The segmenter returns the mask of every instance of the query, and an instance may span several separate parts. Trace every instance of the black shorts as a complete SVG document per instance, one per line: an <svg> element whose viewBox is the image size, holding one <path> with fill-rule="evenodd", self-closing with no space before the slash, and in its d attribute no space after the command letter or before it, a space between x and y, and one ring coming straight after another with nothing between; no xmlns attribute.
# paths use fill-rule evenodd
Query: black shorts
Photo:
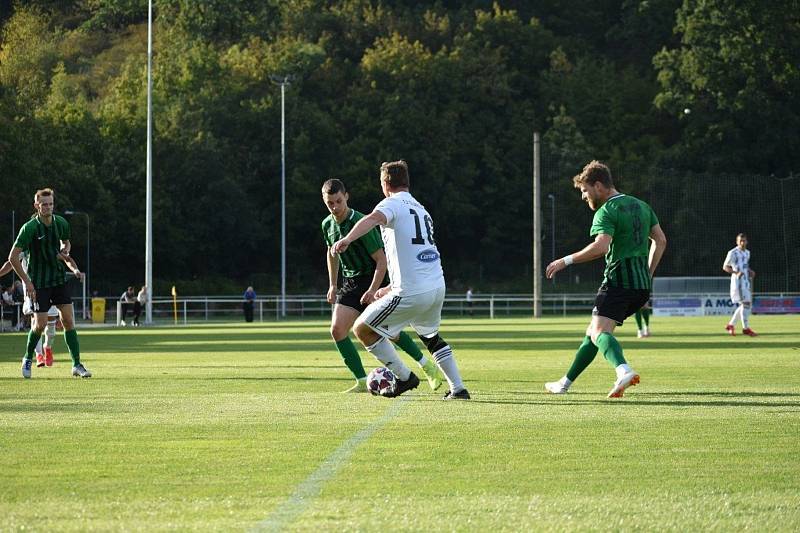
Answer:
<svg viewBox="0 0 800 533"><path fill-rule="evenodd" d="M342 286L337 290L336 299L336 304L343 305L354 309L362 313L368 305L361 304L360 300L363 295L369 288L372 282L373 276L359 276L352 278L343 278Z"/></svg>
<svg viewBox="0 0 800 533"><path fill-rule="evenodd" d="M59 306L59 305L72 304L72 300L66 287L66 283L58 286L43 288L36 288L36 299L33 303L33 313L47 313L52 305Z"/></svg>
<svg viewBox="0 0 800 533"><path fill-rule="evenodd" d="M608 287L603 285L598 292L595 301L595 305L592 315L605 317L616 321L618 325L622 325L625 319L632 315L648 302L650 295L650 290L644 289L629 289L614 287Z"/></svg>

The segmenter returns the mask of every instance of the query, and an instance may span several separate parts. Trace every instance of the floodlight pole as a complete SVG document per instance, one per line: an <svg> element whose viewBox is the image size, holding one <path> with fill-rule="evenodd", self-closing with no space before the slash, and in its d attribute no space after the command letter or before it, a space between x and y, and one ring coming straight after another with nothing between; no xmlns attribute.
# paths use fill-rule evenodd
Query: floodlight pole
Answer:
<svg viewBox="0 0 800 533"><path fill-rule="evenodd" d="M286 317L286 214L285 185L286 180L285 175L286 170L285 153L285 87L291 83L290 75L281 76L269 76L273 83L280 85L281 89L281 302L280 306L281 310L281 317Z"/></svg>
<svg viewBox="0 0 800 533"><path fill-rule="evenodd" d="M533 249L534 299L534 318L540 318L542 313L542 275L541 252L541 181L540 158L540 136L539 132L534 132L533 137L533 237L534 245Z"/></svg>
<svg viewBox="0 0 800 533"><path fill-rule="evenodd" d="M86 274L83 286L82 307L83 305L83 316L84 320L88 319L87 300L87 293L90 289L90 231L90 218L87 212L67 210L63 213L66 215L81 215L86 218L87 234L86 261L86 267L85 265Z"/></svg>
<svg viewBox="0 0 800 533"><path fill-rule="evenodd" d="M555 261L555 229L556 225L555 218L555 196L552 194L548 194L548 198L551 202L551 261ZM552 279L552 284L555 285L555 276Z"/></svg>
<svg viewBox="0 0 800 533"><path fill-rule="evenodd" d="M153 253L152 214L152 0L148 0L148 37L147 60L147 119L146 162L146 239L145 262L145 284L147 288L147 294L145 323L152 324L152 273Z"/></svg>

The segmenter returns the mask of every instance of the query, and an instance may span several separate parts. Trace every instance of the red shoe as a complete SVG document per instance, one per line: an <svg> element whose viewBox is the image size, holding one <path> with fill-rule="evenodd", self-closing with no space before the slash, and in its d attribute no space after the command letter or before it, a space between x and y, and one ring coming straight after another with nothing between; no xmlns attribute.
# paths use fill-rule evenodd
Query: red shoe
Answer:
<svg viewBox="0 0 800 533"><path fill-rule="evenodd" d="M45 360L43 355L37 352L36 357L36 366L39 367L44 367L45 365Z"/></svg>
<svg viewBox="0 0 800 533"><path fill-rule="evenodd" d="M51 367L53 364L53 359L52 348L50 347L46 347L44 348L45 352L45 363L47 367Z"/></svg>
<svg viewBox="0 0 800 533"><path fill-rule="evenodd" d="M744 334L751 337L755 337L758 336L756 332L749 328L745 328L742 332Z"/></svg>
<svg viewBox="0 0 800 533"><path fill-rule="evenodd" d="M735 326L730 324L727 324L725 328L728 333L732 336L735 336Z"/></svg>

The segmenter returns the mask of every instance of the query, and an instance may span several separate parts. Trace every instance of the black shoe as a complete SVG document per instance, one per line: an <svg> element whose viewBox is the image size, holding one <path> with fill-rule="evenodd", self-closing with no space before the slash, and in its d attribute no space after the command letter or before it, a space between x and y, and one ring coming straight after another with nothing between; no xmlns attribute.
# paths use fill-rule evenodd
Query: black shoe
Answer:
<svg viewBox="0 0 800 533"><path fill-rule="evenodd" d="M443 400L467 400L471 398L469 393L466 388L459 391L460 392L453 393L449 391L444 395Z"/></svg>
<svg viewBox="0 0 800 533"><path fill-rule="evenodd" d="M398 378L396 384L396 389L394 394L389 395L385 395L388 397L396 397L402 394L407 391L417 388L420 383L419 379L412 371L409 378L407 381L403 381Z"/></svg>

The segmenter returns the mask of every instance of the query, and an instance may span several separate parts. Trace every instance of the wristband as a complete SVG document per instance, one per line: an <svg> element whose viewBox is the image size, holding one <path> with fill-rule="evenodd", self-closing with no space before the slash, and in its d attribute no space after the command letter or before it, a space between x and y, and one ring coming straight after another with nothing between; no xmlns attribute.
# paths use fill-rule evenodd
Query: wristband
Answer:
<svg viewBox="0 0 800 533"><path fill-rule="evenodd" d="M574 263L573 255L568 255L563 258L563 260L565 264L565 266L569 266Z"/></svg>

